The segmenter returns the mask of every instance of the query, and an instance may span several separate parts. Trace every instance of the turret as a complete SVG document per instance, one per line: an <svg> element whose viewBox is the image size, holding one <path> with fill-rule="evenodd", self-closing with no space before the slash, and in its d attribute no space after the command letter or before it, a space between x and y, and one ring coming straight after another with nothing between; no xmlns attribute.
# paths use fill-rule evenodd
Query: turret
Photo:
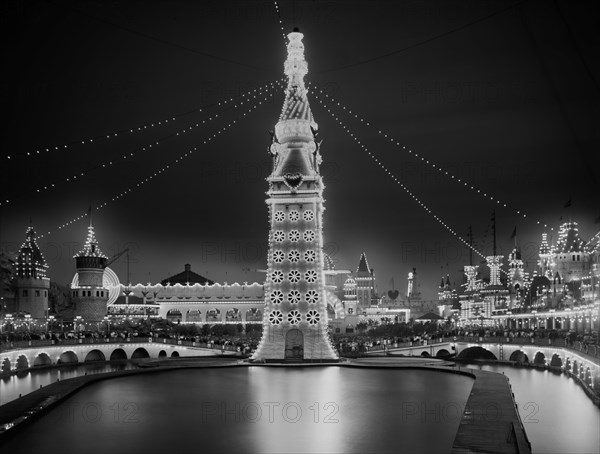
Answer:
<svg viewBox="0 0 600 454"><path fill-rule="evenodd" d="M83 318L84 322L100 322L107 313L107 304L109 296L109 290L104 284L104 273L106 266L107 258L101 250L98 244L90 217L90 223L88 227L88 232L83 249L78 252L74 257L76 264L77 274L73 281L71 290L74 303L74 315Z"/></svg>
<svg viewBox="0 0 600 454"><path fill-rule="evenodd" d="M16 297L17 311L22 312L29 313L33 319L40 319L45 318L48 314L48 293L50 285L50 280L46 277L46 273L48 266L44 257L37 243L34 229L31 225L26 232L26 238L20 249L15 265L16 283Z"/></svg>

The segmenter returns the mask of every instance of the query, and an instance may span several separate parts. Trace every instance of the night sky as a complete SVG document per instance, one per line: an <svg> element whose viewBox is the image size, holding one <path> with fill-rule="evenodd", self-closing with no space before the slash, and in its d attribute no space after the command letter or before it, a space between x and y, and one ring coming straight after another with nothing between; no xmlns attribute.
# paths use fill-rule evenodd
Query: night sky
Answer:
<svg viewBox="0 0 600 454"><path fill-rule="evenodd" d="M281 78L286 53L273 2L15 1L2 2L4 128L2 154L2 198L11 200L0 207L0 247L13 252L21 245L30 217L37 232L52 232L38 241L49 263L51 279L68 284L75 271L73 258L86 236L87 217L58 231L60 225L108 201L93 217L100 246L110 256L129 246L131 253L131 282L156 282L183 270L183 264L215 281L261 281L266 263L268 226L265 190L271 162L266 150L283 101L282 89L246 117L239 118L252 102L235 109L209 106ZM600 37L591 2L541 1L294 1L278 2L286 34L296 25L303 34L311 82L415 152L514 208L503 208L427 166L342 111L337 116L425 204L461 236L472 224L477 248L491 255L490 214L497 205L498 253L509 254L513 227L531 271L543 229L536 220L557 228L561 217L578 221L584 241L600 230L599 183ZM468 251L382 171L316 100L313 92L309 97L321 137L325 185L325 248L340 269L355 270L363 250L378 279L380 294L394 287L405 290L407 273L416 266L424 298L434 298L441 273L460 283L462 266L469 263ZM137 184L195 146L197 151L138 188ZM98 138L175 117L175 121L134 133L125 132L107 140ZM202 141L236 118L236 124L206 145ZM176 137L175 133L216 114L220 117ZM125 259L110 266L126 281ZM113 203L113 197L131 187L137 188ZM83 171L86 176L65 182ZM35 152L58 146L60 150Z"/></svg>

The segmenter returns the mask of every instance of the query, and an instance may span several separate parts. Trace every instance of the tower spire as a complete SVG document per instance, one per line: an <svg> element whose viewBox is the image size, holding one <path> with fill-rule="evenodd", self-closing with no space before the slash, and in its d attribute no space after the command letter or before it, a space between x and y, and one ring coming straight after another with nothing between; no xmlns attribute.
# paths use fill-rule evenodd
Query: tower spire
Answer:
<svg viewBox="0 0 600 454"><path fill-rule="evenodd" d="M496 256L497 254L496 234L496 217L495 210L494 208L492 215L492 221L493 241L493 255Z"/></svg>

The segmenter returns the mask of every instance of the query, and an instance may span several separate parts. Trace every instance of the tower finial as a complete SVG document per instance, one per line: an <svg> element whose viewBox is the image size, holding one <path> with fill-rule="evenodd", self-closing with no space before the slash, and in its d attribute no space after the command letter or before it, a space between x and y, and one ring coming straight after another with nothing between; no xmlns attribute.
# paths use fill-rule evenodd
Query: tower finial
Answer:
<svg viewBox="0 0 600 454"><path fill-rule="evenodd" d="M92 216L92 206L90 202L88 210L89 223L89 227L93 227Z"/></svg>

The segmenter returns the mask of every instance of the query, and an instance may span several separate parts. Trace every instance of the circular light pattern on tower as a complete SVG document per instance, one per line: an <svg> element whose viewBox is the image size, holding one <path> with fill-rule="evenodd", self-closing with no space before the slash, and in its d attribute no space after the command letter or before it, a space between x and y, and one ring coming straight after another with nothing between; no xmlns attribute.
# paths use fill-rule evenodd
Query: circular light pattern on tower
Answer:
<svg viewBox="0 0 600 454"><path fill-rule="evenodd" d="M298 230L293 230L289 232L288 236L290 241L293 242L298 242L300 237L300 234Z"/></svg>
<svg viewBox="0 0 600 454"><path fill-rule="evenodd" d="M288 217L291 222L296 222L299 220L300 216L299 212L297 210L293 210L289 212Z"/></svg>
<svg viewBox="0 0 600 454"><path fill-rule="evenodd" d="M316 236L314 231L312 230L308 230L303 233L303 237L304 241L309 242L310 242L314 241Z"/></svg>
<svg viewBox="0 0 600 454"><path fill-rule="evenodd" d="M283 242L285 238L285 233L281 231L276 231L273 235L275 242Z"/></svg>
<svg viewBox="0 0 600 454"><path fill-rule="evenodd" d="M301 319L301 315L299 311L297 310L292 310L292 311L288 313L287 318L288 322L292 325L297 325L300 323Z"/></svg>
<svg viewBox="0 0 600 454"><path fill-rule="evenodd" d="M270 297L271 302L275 304L279 304L283 302L283 299L284 297L282 292L278 290L275 290L271 292Z"/></svg>
<svg viewBox="0 0 600 454"><path fill-rule="evenodd" d="M279 325L283 320L283 316L282 312L278 310L275 310L270 312L269 316L269 320L272 325Z"/></svg>
<svg viewBox="0 0 600 454"><path fill-rule="evenodd" d="M320 320L320 315L318 311L314 310L309 310L311 311L308 311L306 316L307 320L310 325L317 325Z"/></svg>
<svg viewBox="0 0 600 454"><path fill-rule="evenodd" d="M313 290L309 290L306 294L305 297L306 301L311 304L316 304L319 300L319 296L317 291Z"/></svg>
<svg viewBox="0 0 600 454"><path fill-rule="evenodd" d="M300 252L297 250L292 250L288 252L288 259L290 262L295 263L299 261L300 259Z"/></svg>
<svg viewBox="0 0 600 454"><path fill-rule="evenodd" d="M289 303L294 304L296 304L300 302L301 296L300 292L297 290L291 290L288 294L287 298Z"/></svg>
<svg viewBox="0 0 600 454"><path fill-rule="evenodd" d="M283 281L284 277L284 276L283 272L279 270L276 270L271 273L271 278L272 282L276 283L280 283Z"/></svg>
<svg viewBox="0 0 600 454"><path fill-rule="evenodd" d="M311 210L305 210L303 214L303 219L308 222L312 221L314 218L314 212Z"/></svg>
<svg viewBox="0 0 600 454"><path fill-rule="evenodd" d="M274 215L274 218L276 222L283 222L285 218L285 215L283 211L279 210L280 211L276 211Z"/></svg>
<svg viewBox="0 0 600 454"><path fill-rule="evenodd" d="M285 255L283 251L279 250L275 250L273 254L273 258L274 262L279 263L283 262L284 258L285 260Z"/></svg>
<svg viewBox="0 0 600 454"><path fill-rule="evenodd" d="M299 271L297 270L293 270L288 273L288 280L292 283L297 283L300 281L301 277L301 275Z"/></svg>
<svg viewBox="0 0 600 454"><path fill-rule="evenodd" d="M318 276L316 271L314 270L308 270L305 274L305 280L310 283L313 283L317 281Z"/></svg>
<svg viewBox="0 0 600 454"><path fill-rule="evenodd" d="M313 250L306 250L304 254L304 260L307 262L311 263L315 261L316 257L316 252Z"/></svg>

